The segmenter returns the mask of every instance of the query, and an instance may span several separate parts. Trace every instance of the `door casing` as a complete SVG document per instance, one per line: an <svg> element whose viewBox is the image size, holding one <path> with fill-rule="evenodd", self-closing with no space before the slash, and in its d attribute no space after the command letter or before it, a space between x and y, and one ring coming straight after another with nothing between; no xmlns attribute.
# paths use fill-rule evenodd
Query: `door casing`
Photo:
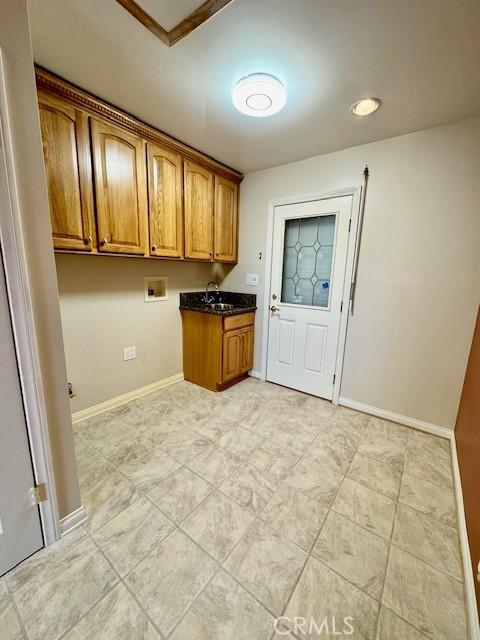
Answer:
<svg viewBox="0 0 480 640"><path fill-rule="evenodd" d="M40 503L40 517L45 545L51 544L61 537L60 523L48 428L46 409L44 404L35 328L28 284L28 271L25 256L25 248L22 235L19 200L16 188L14 157L6 95L6 86L2 51L0 47L0 236L2 241L5 273L8 294L11 302L11 317L18 362L35 482L37 484L45 484L47 491L47 500Z"/></svg>
<svg viewBox="0 0 480 640"><path fill-rule="evenodd" d="M269 314L267 310L270 305L273 249L274 213L277 206L300 203L346 196L352 196L352 204L350 238L347 254L343 292L343 309L340 320L340 325L332 402L337 405L339 403L348 321L350 310L350 292L353 273L354 259L357 242L359 211L362 189L361 185L328 192L294 196L269 201L267 224L267 243L265 255L265 282L263 300L263 307L264 313L262 331L261 362L260 379L266 380L269 324Z"/></svg>

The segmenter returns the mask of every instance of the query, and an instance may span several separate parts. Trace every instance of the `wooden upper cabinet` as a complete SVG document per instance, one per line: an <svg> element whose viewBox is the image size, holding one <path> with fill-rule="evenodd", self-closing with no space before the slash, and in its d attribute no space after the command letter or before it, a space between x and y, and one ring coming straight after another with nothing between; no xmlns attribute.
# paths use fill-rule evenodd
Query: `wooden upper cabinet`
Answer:
<svg viewBox="0 0 480 640"><path fill-rule="evenodd" d="M185 216L185 258L213 261L213 204L214 176L209 170L189 161L184 161L184 194Z"/></svg>
<svg viewBox="0 0 480 640"><path fill-rule="evenodd" d="M237 262L237 218L238 196L238 185L231 181L215 175L215 195L214 218L214 260L224 262Z"/></svg>
<svg viewBox="0 0 480 640"><path fill-rule="evenodd" d="M147 189L145 143L143 139L127 132L123 129L92 118L91 127L97 215L98 243L99 251L113 253L125 253L142 255L146 253L148 239L147 226Z"/></svg>
<svg viewBox="0 0 480 640"><path fill-rule="evenodd" d="M178 258L183 257L183 213L182 190L182 160L180 156L152 143L147 143L148 168L149 208L150 255L154 256Z"/></svg>
<svg viewBox="0 0 480 640"><path fill-rule="evenodd" d="M48 191L54 249L91 251L95 243L95 233L88 120L86 114L51 96L39 93L39 109L45 168Z"/></svg>

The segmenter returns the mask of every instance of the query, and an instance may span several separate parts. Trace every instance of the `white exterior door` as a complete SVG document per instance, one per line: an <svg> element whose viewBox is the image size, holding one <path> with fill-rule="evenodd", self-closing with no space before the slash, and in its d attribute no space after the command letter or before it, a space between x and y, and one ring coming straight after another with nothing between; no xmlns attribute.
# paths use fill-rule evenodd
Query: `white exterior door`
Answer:
<svg viewBox="0 0 480 640"><path fill-rule="evenodd" d="M267 370L267 380L327 399L332 399L338 346L352 203L352 196L338 197L275 207L269 321Z"/></svg>
<svg viewBox="0 0 480 640"><path fill-rule="evenodd" d="M44 546L38 506L34 502L33 490L34 480L20 380L8 300L2 254L0 249L0 406L1 410L0 421L0 576Z"/></svg>

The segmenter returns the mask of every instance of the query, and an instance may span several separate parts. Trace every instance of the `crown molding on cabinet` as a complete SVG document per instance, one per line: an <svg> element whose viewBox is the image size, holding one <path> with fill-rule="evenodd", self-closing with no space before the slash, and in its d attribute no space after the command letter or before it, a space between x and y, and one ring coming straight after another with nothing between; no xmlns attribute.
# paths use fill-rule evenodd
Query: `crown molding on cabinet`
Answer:
<svg viewBox="0 0 480 640"><path fill-rule="evenodd" d="M146 139L154 142L181 155L184 159L193 161L218 174L238 184L243 180L243 175L237 171L196 150L113 106L41 67L36 64L35 69L36 81L38 89L63 98L79 108L93 115L99 116L128 130Z"/></svg>

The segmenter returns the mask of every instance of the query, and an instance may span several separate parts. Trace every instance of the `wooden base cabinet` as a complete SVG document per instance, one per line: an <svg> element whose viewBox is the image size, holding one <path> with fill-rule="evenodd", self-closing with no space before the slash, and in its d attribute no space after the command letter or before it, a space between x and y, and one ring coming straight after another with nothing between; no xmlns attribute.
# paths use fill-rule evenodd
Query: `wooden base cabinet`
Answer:
<svg viewBox="0 0 480 640"><path fill-rule="evenodd" d="M183 331L183 352L184 376L186 380L214 391L219 391L233 384L246 376L253 367L254 312L250 312L236 315L224 317L217 315L187 310L181 310Z"/></svg>

